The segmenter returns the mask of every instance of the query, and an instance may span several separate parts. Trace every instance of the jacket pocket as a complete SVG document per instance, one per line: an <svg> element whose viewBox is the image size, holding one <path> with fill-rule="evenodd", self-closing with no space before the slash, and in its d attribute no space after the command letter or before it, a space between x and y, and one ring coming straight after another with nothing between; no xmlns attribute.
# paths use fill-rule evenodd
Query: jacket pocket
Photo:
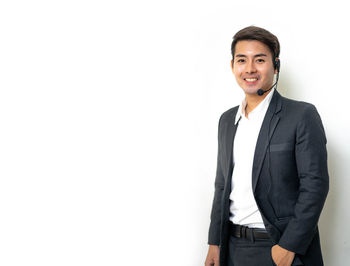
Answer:
<svg viewBox="0 0 350 266"><path fill-rule="evenodd" d="M290 220L293 216L289 216L285 217L278 218L275 220L275 224L278 229L282 232L284 231L286 227Z"/></svg>

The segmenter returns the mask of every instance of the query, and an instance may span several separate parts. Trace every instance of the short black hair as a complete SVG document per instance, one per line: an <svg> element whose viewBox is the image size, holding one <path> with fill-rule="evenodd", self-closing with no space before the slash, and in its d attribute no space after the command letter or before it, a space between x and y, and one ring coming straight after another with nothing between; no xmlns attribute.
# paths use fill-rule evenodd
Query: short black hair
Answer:
<svg viewBox="0 0 350 266"><path fill-rule="evenodd" d="M265 29L258 27L254 26L250 26L245 28L244 28L239 31L234 35L231 47L232 58L234 59L235 51L235 49L237 42L244 40L256 40L261 42L268 46L272 54L272 58L275 66L275 60L279 57L280 51L280 45L277 37Z"/></svg>

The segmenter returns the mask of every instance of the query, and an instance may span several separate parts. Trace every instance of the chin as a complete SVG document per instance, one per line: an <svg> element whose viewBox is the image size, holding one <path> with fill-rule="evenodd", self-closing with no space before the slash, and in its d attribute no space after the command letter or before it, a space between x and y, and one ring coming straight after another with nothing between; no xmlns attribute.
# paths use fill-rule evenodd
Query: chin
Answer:
<svg viewBox="0 0 350 266"><path fill-rule="evenodd" d="M258 89L256 88L247 88L249 89L244 89L245 94L254 95L252 94L257 94Z"/></svg>

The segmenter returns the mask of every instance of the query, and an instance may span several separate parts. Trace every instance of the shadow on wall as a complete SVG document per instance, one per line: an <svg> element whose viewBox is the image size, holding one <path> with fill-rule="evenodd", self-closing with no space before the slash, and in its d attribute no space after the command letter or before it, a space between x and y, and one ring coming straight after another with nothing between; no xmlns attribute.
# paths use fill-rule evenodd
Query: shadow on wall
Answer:
<svg viewBox="0 0 350 266"><path fill-rule="evenodd" d="M277 89L280 93L282 96L293 99L298 100L303 100L299 98L296 96L300 94L298 92L300 87L295 81L295 79L289 79L289 77L288 73L284 73L288 71L284 71L283 75L281 74L278 84L278 88Z"/></svg>
<svg viewBox="0 0 350 266"><path fill-rule="evenodd" d="M337 248L340 244L337 235L337 230L346 230L346 228L342 228L338 226L337 217L341 217L338 213L341 211L337 206L339 206L339 197L337 197L337 193L333 193L336 189L334 188L338 187L337 180L337 176L341 176L336 170L341 168L337 164L337 160L334 158L339 158L337 151L334 146L327 145L328 157L328 168L330 180L330 188L323 211L320 218L319 223L320 234L321 240L321 244L325 265L336 265L332 263L334 263L339 254L337 254Z"/></svg>

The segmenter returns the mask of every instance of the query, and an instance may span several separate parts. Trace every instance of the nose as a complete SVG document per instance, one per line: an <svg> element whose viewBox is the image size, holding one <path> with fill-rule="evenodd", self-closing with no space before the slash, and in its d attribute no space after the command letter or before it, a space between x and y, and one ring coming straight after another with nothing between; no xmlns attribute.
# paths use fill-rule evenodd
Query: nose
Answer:
<svg viewBox="0 0 350 266"><path fill-rule="evenodd" d="M256 71L255 65L253 61L248 61L246 65L246 73L255 73Z"/></svg>

